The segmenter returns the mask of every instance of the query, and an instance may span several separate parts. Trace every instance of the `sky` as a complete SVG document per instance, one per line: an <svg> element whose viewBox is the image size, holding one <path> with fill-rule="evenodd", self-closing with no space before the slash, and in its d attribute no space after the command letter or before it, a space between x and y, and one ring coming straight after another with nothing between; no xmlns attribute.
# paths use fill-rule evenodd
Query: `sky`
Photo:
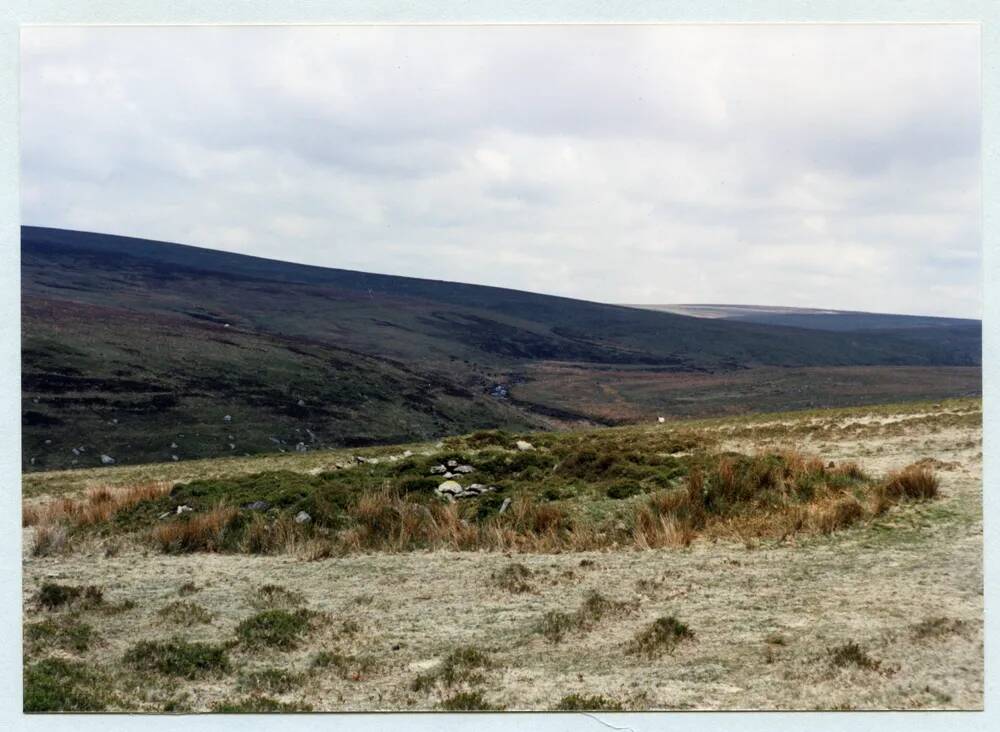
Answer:
<svg viewBox="0 0 1000 732"><path fill-rule="evenodd" d="M151 238L316 265L507 287L611 303L736 303L981 317L980 40L975 25L633 25L619 26L34 27L22 29L21 109L22 223Z"/></svg>

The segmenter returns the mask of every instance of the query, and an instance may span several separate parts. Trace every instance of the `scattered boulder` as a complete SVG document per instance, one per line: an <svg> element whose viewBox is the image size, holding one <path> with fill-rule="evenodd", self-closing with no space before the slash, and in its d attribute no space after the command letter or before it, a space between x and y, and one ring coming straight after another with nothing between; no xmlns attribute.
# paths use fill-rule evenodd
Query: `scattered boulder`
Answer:
<svg viewBox="0 0 1000 732"><path fill-rule="evenodd" d="M174 461L179 461L179 456L175 454L172 454L170 458Z"/></svg>
<svg viewBox="0 0 1000 732"><path fill-rule="evenodd" d="M169 447L172 449L174 449L178 448L178 444L176 442L172 442Z"/></svg>
<svg viewBox="0 0 1000 732"><path fill-rule="evenodd" d="M451 479L457 476L456 475L450 471L444 473L442 477L446 479Z"/></svg>
<svg viewBox="0 0 1000 732"><path fill-rule="evenodd" d="M443 474L448 472L446 466L442 464L443 465L438 465L431 467L429 472L433 475L436 474Z"/></svg>
<svg viewBox="0 0 1000 732"><path fill-rule="evenodd" d="M299 399L297 402L297 406L300 407L305 407L306 405L305 401L303 399Z"/></svg>
<svg viewBox="0 0 1000 732"><path fill-rule="evenodd" d="M458 466L459 464L457 460L451 459L446 462L446 466L449 468L454 468Z"/></svg>
<svg viewBox="0 0 1000 732"><path fill-rule="evenodd" d="M270 503L266 501L262 500L258 500L244 505L243 508L248 510L257 511L267 511L270 507Z"/></svg>
<svg viewBox="0 0 1000 732"><path fill-rule="evenodd" d="M308 523L312 521L312 517L308 513L304 511L300 511L295 517L294 519L297 524L301 524Z"/></svg>
<svg viewBox="0 0 1000 732"><path fill-rule="evenodd" d="M453 468L453 473L466 474L470 473L474 471L473 467L469 465L459 465Z"/></svg>
<svg viewBox="0 0 1000 732"><path fill-rule="evenodd" d="M507 497L504 500L499 509L498 514L502 514L508 509L512 502L511 498Z"/></svg>
<svg viewBox="0 0 1000 732"><path fill-rule="evenodd" d="M295 447L296 451L301 452L306 452L308 449L304 442L298 442Z"/></svg>
<svg viewBox="0 0 1000 732"><path fill-rule="evenodd" d="M414 453L410 450L405 450L402 454L402 458L407 458L413 456Z"/></svg>
<svg viewBox="0 0 1000 732"><path fill-rule="evenodd" d="M232 416L227 414L223 417L223 421L226 423L231 423L232 421Z"/></svg>
<svg viewBox="0 0 1000 732"><path fill-rule="evenodd" d="M451 480L447 480L439 485L436 490L440 494L450 494L455 495L463 492L463 487L458 482Z"/></svg>
<svg viewBox="0 0 1000 732"><path fill-rule="evenodd" d="M535 449L533 445L529 442L522 440L517 440L515 444L517 450L522 451L527 451Z"/></svg>
<svg viewBox="0 0 1000 732"><path fill-rule="evenodd" d="M176 510L176 514L179 515L190 512L193 512L194 510L191 506L184 504L178 506Z"/></svg>
<svg viewBox="0 0 1000 732"><path fill-rule="evenodd" d="M659 416L657 421L661 424L666 422L664 421L666 421L664 417L663 416Z"/></svg>
<svg viewBox="0 0 1000 732"><path fill-rule="evenodd" d="M116 462L114 458L106 454L101 454L100 458L102 465L110 465Z"/></svg>
<svg viewBox="0 0 1000 732"><path fill-rule="evenodd" d="M173 512L169 511L163 513L158 516L158 520L162 520L167 518L172 515L173 515Z"/></svg>

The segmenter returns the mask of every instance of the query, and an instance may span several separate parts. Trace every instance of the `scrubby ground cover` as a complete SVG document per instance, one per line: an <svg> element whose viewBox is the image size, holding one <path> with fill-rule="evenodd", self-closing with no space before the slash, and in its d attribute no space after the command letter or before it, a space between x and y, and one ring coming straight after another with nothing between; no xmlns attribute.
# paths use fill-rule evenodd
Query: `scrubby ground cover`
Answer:
<svg viewBox="0 0 1000 732"><path fill-rule="evenodd" d="M268 711L397 709L978 708L982 700L981 452L978 401L945 403L777 415L564 434L520 435L486 432L424 446L365 451L363 464L347 453L313 456L229 472L217 464L201 479L190 473L152 481L147 467L98 485L98 472L61 479L37 474L24 534L26 710ZM449 502L435 495L431 468L451 459L475 466L463 479L499 486L480 498ZM43 532L62 532L61 544L37 550ZM516 439L532 441L533 450L516 450ZM244 508L255 501L268 502L264 511ZM313 520L296 524L300 510Z"/></svg>

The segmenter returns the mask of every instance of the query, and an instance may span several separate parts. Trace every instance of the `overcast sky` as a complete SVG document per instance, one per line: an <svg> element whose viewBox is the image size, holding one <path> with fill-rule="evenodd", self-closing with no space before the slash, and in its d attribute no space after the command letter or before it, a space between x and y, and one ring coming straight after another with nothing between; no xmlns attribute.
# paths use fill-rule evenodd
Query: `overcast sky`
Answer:
<svg viewBox="0 0 1000 732"><path fill-rule="evenodd" d="M319 265L493 285L619 303L748 303L980 317L979 36L976 26L597 26L595 27L27 28L22 33L22 203L23 223L146 237Z"/></svg>

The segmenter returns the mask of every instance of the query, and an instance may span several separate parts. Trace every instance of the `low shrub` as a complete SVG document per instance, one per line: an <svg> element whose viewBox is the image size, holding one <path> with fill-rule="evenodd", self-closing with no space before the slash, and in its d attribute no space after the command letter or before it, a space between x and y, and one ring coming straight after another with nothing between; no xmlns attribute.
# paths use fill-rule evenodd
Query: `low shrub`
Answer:
<svg viewBox="0 0 1000 732"><path fill-rule="evenodd" d="M103 711L108 704L99 689L101 681L85 664L58 658L48 658L26 667L24 672L23 693L23 711L27 713L50 712L86 712Z"/></svg>
<svg viewBox="0 0 1000 732"><path fill-rule="evenodd" d="M283 702L264 696L253 695L237 700L223 700L213 705L212 711L218 713L238 714L247 713L287 713L312 712L312 706L304 703L290 702Z"/></svg>
<svg viewBox="0 0 1000 732"><path fill-rule="evenodd" d="M590 695L590 696L574 693L562 697L553 709L555 711L623 711L623 707L622 703L616 700L607 698L602 695Z"/></svg>
<svg viewBox="0 0 1000 732"><path fill-rule="evenodd" d="M45 582L41 587L36 598L40 606L48 610L52 610L68 606L87 608L93 608L101 605L104 601L102 589L93 585L83 586L61 585L57 583Z"/></svg>
<svg viewBox="0 0 1000 732"><path fill-rule="evenodd" d="M471 684L481 683L483 677L479 670L491 667L491 662L487 654L473 647L462 647L453 651L436 667L427 673L419 675L411 684L411 688L415 691L425 691L439 684L445 687L451 687L460 683Z"/></svg>
<svg viewBox="0 0 1000 732"><path fill-rule="evenodd" d="M504 708L499 705L495 705L487 702L480 691L472 691L466 692L462 691L455 694L441 701L438 706L441 709L448 711L498 711Z"/></svg>
<svg viewBox="0 0 1000 732"><path fill-rule="evenodd" d="M686 624L680 621L673 616L665 616L657 619L648 627L638 633L628 645L627 651L632 654L654 657L666 652L670 652L683 641L694 638L694 634Z"/></svg>
<svg viewBox="0 0 1000 732"><path fill-rule="evenodd" d="M302 637L309 629L312 613L301 609L294 612L278 609L264 611L242 621L236 628L236 634L240 641L250 647L270 647L282 650L290 650L296 648Z"/></svg>
<svg viewBox="0 0 1000 732"><path fill-rule="evenodd" d="M226 647L198 642L189 642L176 637L166 641L141 641L130 648L123 657L125 664L138 671L153 671L166 675L190 679L226 673L231 669Z"/></svg>
<svg viewBox="0 0 1000 732"><path fill-rule="evenodd" d="M263 668L244 672L239 677L238 686L242 691L262 692L284 694L301 685L303 676L276 668Z"/></svg>
<svg viewBox="0 0 1000 732"><path fill-rule="evenodd" d="M532 575L531 569L520 563L512 563L491 575L491 579L496 586L509 592L516 593L523 593L530 592L532 588L528 581Z"/></svg>
<svg viewBox="0 0 1000 732"><path fill-rule="evenodd" d="M376 671L377 665L374 659L366 656L358 656L325 651L321 651L315 655L310 665L314 669L334 669L343 680L360 681L368 677Z"/></svg>
<svg viewBox="0 0 1000 732"><path fill-rule="evenodd" d="M157 615L165 621L177 624L188 625L209 623L212 619L212 614L202 606L195 603L183 601L174 601L157 611Z"/></svg>
<svg viewBox="0 0 1000 732"><path fill-rule="evenodd" d="M881 666L881 662L872 658L854 640L827 650L832 665L840 668L851 665L865 670L878 671Z"/></svg>
<svg viewBox="0 0 1000 732"><path fill-rule="evenodd" d="M91 626L70 618L66 618L59 622L49 619L25 625L25 636L28 641L37 646L54 647L79 653L89 650L96 636Z"/></svg>

